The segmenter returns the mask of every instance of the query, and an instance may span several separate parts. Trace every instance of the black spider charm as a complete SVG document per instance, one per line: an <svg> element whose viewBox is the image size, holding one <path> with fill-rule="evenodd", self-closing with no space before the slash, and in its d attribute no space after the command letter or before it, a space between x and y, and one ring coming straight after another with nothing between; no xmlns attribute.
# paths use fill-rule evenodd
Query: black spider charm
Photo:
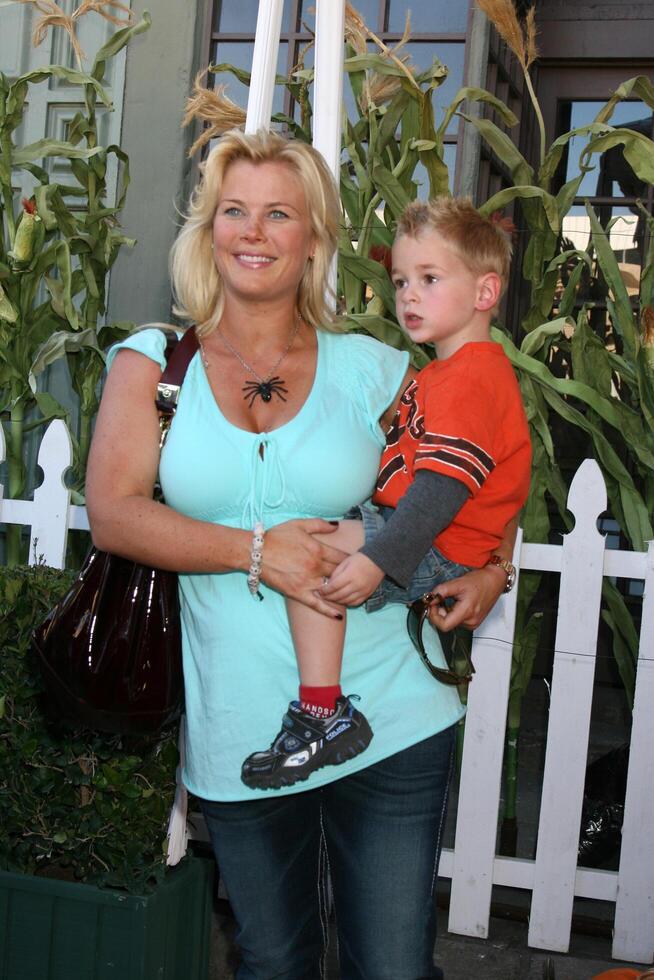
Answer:
<svg viewBox="0 0 654 980"><path fill-rule="evenodd" d="M275 376L265 381L253 382L246 382L241 389L244 393L244 400L249 399L249 408L252 408L254 402L259 395L263 402L267 403L271 401L273 393L281 400L285 402L287 400L284 396L288 393L288 389L284 387L285 381L280 376Z"/></svg>

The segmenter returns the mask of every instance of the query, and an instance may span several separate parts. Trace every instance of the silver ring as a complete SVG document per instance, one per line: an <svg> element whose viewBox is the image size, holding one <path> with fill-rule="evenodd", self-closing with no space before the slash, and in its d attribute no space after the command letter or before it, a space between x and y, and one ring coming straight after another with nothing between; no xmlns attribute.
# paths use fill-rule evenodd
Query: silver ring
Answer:
<svg viewBox="0 0 654 980"><path fill-rule="evenodd" d="M325 576L323 576L322 581L322 586L325 587L329 584L329 577Z"/></svg>

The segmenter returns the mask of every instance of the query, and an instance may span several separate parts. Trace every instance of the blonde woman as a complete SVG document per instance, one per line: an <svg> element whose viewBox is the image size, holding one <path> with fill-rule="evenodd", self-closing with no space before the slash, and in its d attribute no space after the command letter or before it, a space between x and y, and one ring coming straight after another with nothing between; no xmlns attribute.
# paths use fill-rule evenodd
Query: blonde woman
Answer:
<svg viewBox="0 0 654 980"><path fill-rule="evenodd" d="M368 499L375 483L384 434L408 374L407 356L369 338L339 332L326 300L327 273L336 245L339 202L336 187L322 158L308 146L265 133L250 136L234 131L225 135L209 156L172 255L172 273L178 313L196 326L202 348L190 363L159 469L166 505L151 499L158 466L158 421L153 398L163 365L164 336L155 330L141 332L114 349L95 434L88 475L88 506L95 543L105 549L179 572L187 717L186 787L200 798L222 877L237 919L242 958L238 979L320 977L325 917L321 872L328 862L337 915L342 978L405 980L443 976L432 961L435 932L433 892L452 761L454 726L463 712L456 693L430 678L406 636L404 609L392 605L371 616L359 608L349 611L343 662L343 687L368 706L375 737L367 751L338 766L325 765L296 786L265 791L248 788L241 780L241 760L279 725L279 705L297 685L297 669L284 600L287 595L328 616L340 617L340 608L322 598L320 588L344 555L313 535L328 534L349 507ZM447 624L476 625L503 589L505 576L488 567L462 579L453 587L460 601ZM298 739L297 762L314 752L325 731L288 716L283 725ZM356 724L358 713L348 697L343 722ZM439 657L435 632L431 655Z"/></svg>

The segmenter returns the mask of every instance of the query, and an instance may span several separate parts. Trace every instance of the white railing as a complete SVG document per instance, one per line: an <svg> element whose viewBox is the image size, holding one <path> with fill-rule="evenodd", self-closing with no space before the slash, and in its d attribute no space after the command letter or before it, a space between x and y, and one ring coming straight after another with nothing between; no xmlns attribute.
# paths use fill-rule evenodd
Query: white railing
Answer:
<svg viewBox="0 0 654 980"><path fill-rule="evenodd" d="M532 891L528 944L547 950L568 951L574 896L615 902L613 957L643 963L654 961L654 849L651 842L654 795L651 761L654 756L654 543L643 553L609 550L597 529L597 516L606 510L606 491L598 465L589 459L580 466L570 489L568 507L575 519L574 529L558 546L517 543L514 558L517 568L560 573L561 577L549 719L536 857L532 861L496 856L495 849L517 590L502 598L475 635L473 650L476 674L469 693L454 849L443 853L439 872L452 880L449 929L456 933L485 938L488 934L492 885L498 884ZM588 743L602 576L645 580L620 865L618 872L577 868L577 850ZM31 501L3 500L0 485L0 522L31 526L30 557L63 568L68 531L89 528L84 508L73 506L62 478L73 460L70 439L63 421L53 421L45 432L37 459L45 479ZM4 439L0 428L0 461L4 460Z"/></svg>

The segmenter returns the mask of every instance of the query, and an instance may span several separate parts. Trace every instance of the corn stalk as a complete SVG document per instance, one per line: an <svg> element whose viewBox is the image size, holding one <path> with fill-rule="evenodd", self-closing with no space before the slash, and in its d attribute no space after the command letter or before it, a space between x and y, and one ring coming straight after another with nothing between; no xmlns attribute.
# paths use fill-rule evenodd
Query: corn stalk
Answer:
<svg viewBox="0 0 654 980"><path fill-rule="evenodd" d="M7 435L9 496L21 498L27 486L24 459L26 434L59 416L70 422L69 411L47 392L39 390L37 378L47 366L66 356L72 385L79 401L79 431L74 438L74 487L81 489L90 440L92 420L97 410L97 389L104 365L103 346L127 334L132 324L105 324L107 276L122 246L134 245L121 232L117 223L129 181L128 159L119 147L98 145L97 106L112 110L110 98L102 83L107 61L121 51L132 37L150 27L147 13L138 23L121 27L97 53L89 72L54 65L25 74L12 82L0 72L0 409ZM32 87L55 78L84 90L84 108L72 119L66 140L42 139L20 148L14 138L23 121ZM19 173L29 172L33 183L32 195L16 208L12 186ZM67 162L72 183L53 183L43 162L49 158ZM23 559L19 528L13 527L7 530L7 563L13 565ZM113 156L120 163L116 203L110 206L107 199L107 164ZM71 31L74 15L67 18L65 29Z"/></svg>

